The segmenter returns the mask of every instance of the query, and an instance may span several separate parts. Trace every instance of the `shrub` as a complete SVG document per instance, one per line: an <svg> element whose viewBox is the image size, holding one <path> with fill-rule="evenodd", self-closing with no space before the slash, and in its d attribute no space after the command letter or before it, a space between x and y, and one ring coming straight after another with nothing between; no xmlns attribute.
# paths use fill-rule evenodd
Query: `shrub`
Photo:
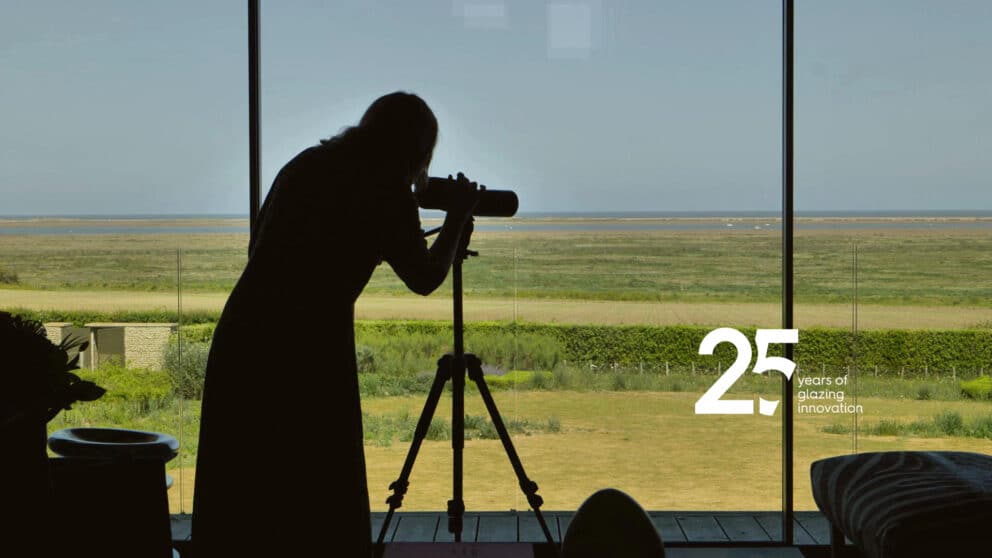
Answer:
<svg viewBox="0 0 992 558"><path fill-rule="evenodd" d="M370 415L363 411L362 416L364 439L368 441L374 441L377 446L387 447L391 445L393 436L399 433L401 438L412 439L412 425L406 433L406 428L411 422L409 415L405 413L394 417L375 415Z"/></svg>
<svg viewBox="0 0 992 558"><path fill-rule="evenodd" d="M882 419L881 421L869 429L870 434L882 436L899 436L902 432L902 427L898 421L886 419Z"/></svg>
<svg viewBox="0 0 992 558"><path fill-rule="evenodd" d="M622 373L616 373L612 374L611 389L614 391L625 391L628 389L628 385L627 376Z"/></svg>
<svg viewBox="0 0 992 558"><path fill-rule="evenodd" d="M552 372L554 384L557 389L574 389L576 386L574 381L574 375L572 371L565 367L556 367Z"/></svg>
<svg viewBox="0 0 992 558"><path fill-rule="evenodd" d="M433 378L427 375L409 376L400 376L378 373L367 373L358 375L359 387L362 397L373 397L396 396L414 394L425 394L429 391Z"/></svg>
<svg viewBox="0 0 992 558"><path fill-rule="evenodd" d="M181 332L184 342L190 342L211 343L213 338L214 332L216 327L216 323L204 323L204 324L182 325Z"/></svg>
<svg viewBox="0 0 992 558"><path fill-rule="evenodd" d="M485 416L479 415L466 415L464 418L464 428L467 430L480 430L485 428L489 420Z"/></svg>
<svg viewBox="0 0 992 558"><path fill-rule="evenodd" d="M466 345L485 363L508 369L551 370L565 357L564 346L551 336L534 333L500 332L471 333L466 335Z"/></svg>
<svg viewBox="0 0 992 558"><path fill-rule="evenodd" d="M174 394L189 399L202 399L203 393L203 386L210 347L210 343L204 342L191 342L183 341L181 345L174 335L167 344L164 354L164 366L169 376Z"/></svg>
<svg viewBox="0 0 992 558"><path fill-rule="evenodd" d="M554 388L554 377L551 372L541 371L532 372L528 380L525 384L528 388L536 390L546 390Z"/></svg>
<svg viewBox="0 0 992 558"><path fill-rule="evenodd" d="M375 353L372 348L364 345L356 345L356 358L357 370L359 374L376 372L376 362Z"/></svg>
<svg viewBox="0 0 992 558"><path fill-rule="evenodd" d="M445 419L434 416L425 437L428 440L442 441L451 439L451 424Z"/></svg>
<svg viewBox="0 0 992 558"><path fill-rule="evenodd" d="M468 417L466 417L466 438L471 437L481 439L498 439L499 435L494 423L490 421L485 417L472 417L477 419L473 427L472 432L469 432ZM503 422L509 433L524 431L521 425L512 420Z"/></svg>
<svg viewBox="0 0 992 558"><path fill-rule="evenodd" d="M485 381L491 390L508 389L516 388L526 383L530 378L532 373L528 371L523 371L515 370L499 375L485 375Z"/></svg>
<svg viewBox="0 0 992 558"><path fill-rule="evenodd" d="M961 433L964 429L964 425L962 417L959 412L949 411L943 411L935 417L934 421L937 428L941 433L948 435L956 435Z"/></svg>
<svg viewBox="0 0 992 558"><path fill-rule="evenodd" d="M830 434L850 434L852 430L850 426L837 423L824 426L821 430L822 432Z"/></svg>
<svg viewBox="0 0 992 558"><path fill-rule="evenodd" d="M964 381L960 382L960 387L963 394L967 397L974 399L992 399L992 376L981 376L972 380Z"/></svg>
<svg viewBox="0 0 992 558"><path fill-rule="evenodd" d="M979 417L973 424L969 434L971 436L981 438L992 439L992 415Z"/></svg>
<svg viewBox="0 0 992 558"><path fill-rule="evenodd" d="M933 397L933 391L929 385L925 385L918 388L916 396L916 400L931 400Z"/></svg>
<svg viewBox="0 0 992 558"><path fill-rule="evenodd" d="M512 419L504 421L508 433L515 434L530 435L532 430L543 427L545 425L536 425L525 419ZM493 424L491 435L491 439L498 439L498 432ZM490 434L487 432L483 432L483 438L486 434Z"/></svg>

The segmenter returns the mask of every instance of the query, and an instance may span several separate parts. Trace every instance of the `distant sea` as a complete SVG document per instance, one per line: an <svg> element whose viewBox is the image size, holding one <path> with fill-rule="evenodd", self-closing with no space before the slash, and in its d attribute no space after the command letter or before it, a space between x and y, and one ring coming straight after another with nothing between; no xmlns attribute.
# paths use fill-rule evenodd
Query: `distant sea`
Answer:
<svg viewBox="0 0 992 558"><path fill-rule="evenodd" d="M687 230L780 230L780 213L776 211L627 211L623 212L520 212L513 218L478 218L475 229L479 231L608 231ZM100 215L0 215L0 235L117 234L175 234L248 233L247 216L234 214L104 214ZM992 210L942 210L936 211L904 210L858 211L797 211L797 228L806 230L823 229L949 228L992 229ZM444 213L424 210L421 214L425 227L435 226Z"/></svg>

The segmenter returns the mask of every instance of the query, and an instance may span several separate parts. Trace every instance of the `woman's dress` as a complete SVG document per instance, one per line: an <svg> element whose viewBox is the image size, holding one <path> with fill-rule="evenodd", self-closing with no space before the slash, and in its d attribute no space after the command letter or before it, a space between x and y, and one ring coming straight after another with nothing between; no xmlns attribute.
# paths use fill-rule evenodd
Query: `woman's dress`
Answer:
<svg viewBox="0 0 992 558"><path fill-rule="evenodd" d="M383 260L414 273L429 257L413 196L403 184L381 184L369 178L369 157L334 142L306 149L286 165L277 176L262 208L249 261L229 298L215 331L207 365L195 483L192 538L198 556L370 556L372 538L366 480L361 412L354 343L353 305L376 267Z"/></svg>

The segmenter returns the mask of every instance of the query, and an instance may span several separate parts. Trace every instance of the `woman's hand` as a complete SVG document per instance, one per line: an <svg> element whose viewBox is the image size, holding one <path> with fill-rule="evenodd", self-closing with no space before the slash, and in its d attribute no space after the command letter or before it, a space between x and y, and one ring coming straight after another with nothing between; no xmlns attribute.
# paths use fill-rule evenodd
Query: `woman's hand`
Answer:
<svg viewBox="0 0 992 558"><path fill-rule="evenodd" d="M455 215L465 218L471 217L478 202L479 198L479 192L485 188L485 186L480 186L476 183L469 180L463 173L459 172L456 178L448 174L448 179L454 181L456 185L452 190L448 212Z"/></svg>
<svg viewBox="0 0 992 558"><path fill-rule="evenodd" d="M474 230L474 218L470 216L467 219L461 231L459 238L458 248L455 254L455 258L464 258L467 250L470 243L472 234Z"/></svg>

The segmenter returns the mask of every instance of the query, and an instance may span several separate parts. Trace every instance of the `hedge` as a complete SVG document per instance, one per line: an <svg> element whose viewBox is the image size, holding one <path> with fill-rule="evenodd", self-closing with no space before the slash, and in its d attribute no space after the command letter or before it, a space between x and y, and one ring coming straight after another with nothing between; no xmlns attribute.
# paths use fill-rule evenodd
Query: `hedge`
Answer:
<svg viewBox="0 0 992 558"><path fill-rule="evenodd" d="M793 357L800 367L846 367L856 363L862 369L878 368L880 373L898 373L901 368L943 370L979 370L992 368L992 329L930 330L866 330L853 336L850 330L829 328L800 329ZM717 346L713 356L698 354L699 344L712 328L693 326L601 326L484 322L466 323L465 332L493 335L524 334L547 336L562 344L565 359L574 362L633 364L642 363L667 363L672 366L713 367L717 361L727 365L737 357L733 346L726 343ZM451 334L451 325L444 322L416 321L358 321L355 332L372 332L393 336L414 333L425 335ZM780 344L769 347L769 356L781 356L784 348ZM756 328L738 328L747 337L753 341Z"/></svg>
<svg viewBox="0 0 992 558"><path fill-rule="evenodd" d="M901 370L968 371L992 370L992 328L979 328L944 330L864 330L853 336L850 330L839 328L807 328L799 331L799 343L795 346L794 359L800 367L817 367L842 368L855 364L864 370L877 368L880 374L898 374ZM488 336L523 335L529 337L526 344L541 343L542 338L561 347L561 358L573 363L662 364L678 367L694 366L712 369L719 363L725 368L736 357L733 346L725 343L717 346L713 356L698 354L699 343L712 328L695 326L611 326L544 324L507 322L474 322L466 324L466 336L483 339ZM80 325L94 321L177 321L175 312L68 312L11 310L41 322L64 321ZM372 321L358 320L355 334L368 333L392 336L414 334L424 337L444 336L451 339L451 322L427 321ZM183 314L183 324L204 324L197 327L184 328L184 338L195 342L208 342L213 332L212 324L220 315L216 312ZM539 349L553 359L558 351L549 345ZM753 343L755 327L739 328ZM769 355L782 355L782 346L772 345ZM504 350L498 347L489 347L486 352ZM525 367L525 363L513 363L513 368ZM522 346L510 352L529 351ZM473 346L466 341L466 349L472 352Z"/></svg>
<svg viewBox="0 0 992 558"><path fill-rule="evenodd" d="M112 312L88 311L33 310L22 308L10 308L4 310L42 323L55 322L68 322L78 327L83 327L86 323L99 322L171 323L179 323L178 314L175 310L139 311L116 311ZM182 324L204 324L217 322L221 313L217 311L183 311L182 318Z"/></svg>

